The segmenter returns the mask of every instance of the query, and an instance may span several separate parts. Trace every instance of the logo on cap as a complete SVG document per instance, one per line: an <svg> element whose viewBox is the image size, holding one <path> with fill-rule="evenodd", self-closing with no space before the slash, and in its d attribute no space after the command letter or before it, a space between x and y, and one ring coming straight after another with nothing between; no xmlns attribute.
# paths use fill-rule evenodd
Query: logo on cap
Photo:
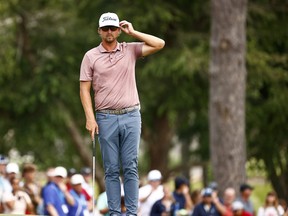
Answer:
<svg viewBox="0 0 288 216"><path fill-rule="evenodd" d="M107 20L112 20L116 22L117 20L118 19L108 16L106 17L101 17L103 18L102 22L109 21Z"/></svg>

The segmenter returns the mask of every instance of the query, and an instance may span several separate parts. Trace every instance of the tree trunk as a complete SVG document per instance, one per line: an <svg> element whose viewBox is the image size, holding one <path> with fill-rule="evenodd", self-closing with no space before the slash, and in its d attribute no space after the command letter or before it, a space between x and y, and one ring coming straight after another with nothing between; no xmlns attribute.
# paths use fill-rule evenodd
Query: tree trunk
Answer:
<svg viewBox="0 0 288 216"><path fill-rule="evenodd" d="M219 185L220 195L228 187L234 187L238 192L239 184L244 182L246 179L245 165L246 159L245 134L245 100L246 78L245 53L246 53L246 16L247 0L211 0L212 8L211 14L212 16L212 24L210 44L211 49L210 70L210 77L209 122L210 132L210 151L212 162L212 168L215 179Z"/></svg>

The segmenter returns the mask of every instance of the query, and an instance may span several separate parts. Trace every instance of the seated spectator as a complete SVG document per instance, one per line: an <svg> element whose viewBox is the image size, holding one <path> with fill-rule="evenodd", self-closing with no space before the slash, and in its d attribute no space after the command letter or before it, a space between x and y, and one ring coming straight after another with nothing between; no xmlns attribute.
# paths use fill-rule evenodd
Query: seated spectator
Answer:
<svg viewBox="0 0 288 216"><path fill-rule="evenodd" d="M174 181L175 185L175 189L173 192L173 197L175 201L175 211L177 211L183 209L188 210L186 211L191 211L193 206L192 201L190 196L189 187L189 182L186 178L182 177L176 177Z"/></svg>
<svg viewBox="0 0 288 216"><path fill-rule="evenodd" d="M221 215L219 211L217 210L216 206L213 202L212 193L213 195L213 190L210 188L204 188L201 193L202 197L202 201L198 204L195 207L193 211L192 216L219 216Z"/></svg>
<svg viewBox="0 0 288 216"><path fill-rule="evenodd" d="M84 183L84 179L82 175L80 174L75 174L71 177L71 181L70 181L72 188L69 192L73 196L74 200L74 205L68 205L69 210L68 215L69 216L88 216L89 214L89 212L86 200L84 195L82 192L82 184ZM90 206L92 210L92 206L90 204Z"/></svg>
<svg viewBox="0 0 288 216"><path fill-rule="evenodd" d="M164 194L163 198L155 202L151 209L150 216L168 216L172 215L173 212L175 207L175 205L174 207L175 201L170 190L168 186L164 186L163 189Z"/></svg>
<svg viewBox="0 0 288 216"><path fill-rule="evenodd" d="M19 179L15 178L13 179L11 179L12 191L13 192L5 192L3 196L2 203L3 201L4 213L7 214L20 214L25 215L27 209L31 212L33 213L33 207L32 202L30 198L27 193L20 188L19 183Z"/></svg>
<svg viewBox="0 0 288 216"><path fill-rule="evenodd" d="M280 216L284 215L284 210L282 206L280 204L279 206L277 194L274 192L269 192L266 197L264 206L260 207L258 210L257 216Z"/></svg>
<svg viewBox="0 0 288 216"><path fill-rule="evenodd" d="M243 203L240 201L234 201L232 204L232 206L233 216L251 216L253 215L249 212L245 211Z"/></svg>
<svg viewBox="0 0 288 216"><path fill-rule="evenodd" d="M161 181L162 177L161 172L158 170L152 170L148 173L147 180L148 180L148 184L143 186L139 189L140 212L141 216L149 216L153 205L155 202L163 197L163 186L161 185Z"/></svg>

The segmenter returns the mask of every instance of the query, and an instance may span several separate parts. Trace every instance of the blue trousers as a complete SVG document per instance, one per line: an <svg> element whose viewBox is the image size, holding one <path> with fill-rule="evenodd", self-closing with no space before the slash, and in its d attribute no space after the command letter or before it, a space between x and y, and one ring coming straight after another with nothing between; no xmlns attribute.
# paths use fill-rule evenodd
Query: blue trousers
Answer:
<svg viewBox="0 0 288 216"><path fill-rule="evenodd" d="M123 175L124 191L125 195L124 198L128 216L133 215L137 216L138 204L138 191L139 187L138 166L138 158L141 129L141 116L140 111L137 109L125 114L119 115L109 114L98 112L96 114L96 120L99 127L99 134L98 136L102 157L105 174L105 183L108 201L109 213L111 215L121 215L121 201L120 172L120 167L122 166Z"/></svg>

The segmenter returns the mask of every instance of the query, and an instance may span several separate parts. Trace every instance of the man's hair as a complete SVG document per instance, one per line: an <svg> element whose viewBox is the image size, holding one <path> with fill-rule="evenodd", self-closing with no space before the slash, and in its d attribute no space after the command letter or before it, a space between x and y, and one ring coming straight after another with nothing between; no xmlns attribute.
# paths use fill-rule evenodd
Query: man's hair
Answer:
<svg viewBox="0 0 288 216"><path fill-rule="evenodd" d="M177 176L179 177L176 177L174 181L176 191L178 189L183 185L185 185L189 186L189 182L186 178L182 176Z"/></svg>

